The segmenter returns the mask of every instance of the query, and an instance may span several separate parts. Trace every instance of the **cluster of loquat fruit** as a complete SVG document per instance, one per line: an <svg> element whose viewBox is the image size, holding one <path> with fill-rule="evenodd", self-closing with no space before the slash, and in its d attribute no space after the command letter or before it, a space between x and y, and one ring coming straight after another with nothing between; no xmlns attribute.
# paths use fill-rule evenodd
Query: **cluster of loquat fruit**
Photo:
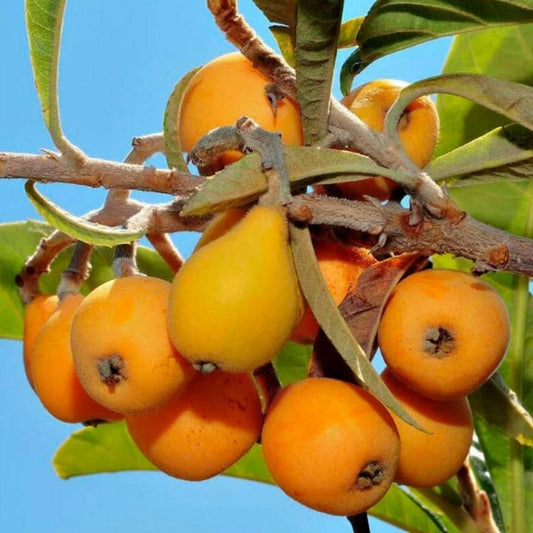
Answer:
<svg viewBox="0 0 533 533"><path fill-rule="evenodd" d="M352 383L327 377L310 377L282 388L269 402L254 379L253 371L271 362L288 340L312 345L320 327L301 294L291 252L285 209L258 204L247 208L229 209L216 216L206 228L193 253L171 282L138 274L108 281L85 296L70 293L58 301L57 296L39 295L25 307L24 360L28 379L45 408L60 421L92 423L125 419L129 433L141 452L163 472L184 480L204 480L225 471L260 440L267 467L282 490L301 503L322 512L350 516L366 511L383 497L393 482L422 488L442 484L457 472L467 456L473 435L473 421L467 397L490 377L504 357L509 339L509 319L503 301L491 286L470 274L449 270L423 270L405 277L392 291L379 323L378 342L387 366L381 377L399 404L424 428L419 431L383 406L370 392ZM182 147L188 152L208 130L233 123L243 115L251 116L264 129L280 131L286 144L302 144L297 105L286 98L278 103L275 115L264 93L268 81L239 54L229 54L209 63L194 76L184 96L180 119ZM337 305L355 291L362 272L377 262L369 250L326 239L314 239L315 252L323 276ZM421 97L410 104L399 123L400 137L409 156L421 167L428 163L436 141L438 118L431 100ZM367 84L347 97L344 103L373 129L382 130L384 116L404 84L386 80ZM343 196L363 200L366 194L386 201L395 188L394 182L381 177L336 186ZM234 152L222 154L221 167L242 156ZM412 127L426 135L412 135Z"/></svg>

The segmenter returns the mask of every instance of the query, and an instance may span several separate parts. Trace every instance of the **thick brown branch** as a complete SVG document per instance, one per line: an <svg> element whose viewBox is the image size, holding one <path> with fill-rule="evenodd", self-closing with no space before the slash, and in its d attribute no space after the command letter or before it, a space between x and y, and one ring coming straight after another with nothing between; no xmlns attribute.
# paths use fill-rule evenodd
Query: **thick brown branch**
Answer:
<svg viewBox="0 0 533 533"><path fill-rule="evenodd" d="M478 271L506 271L533 276L533 240L511 234L480 222L465 213L461 217L439 219L423 214L417 224L411 226L412 212L395 203L384 205L367 202L357 202L315 195L306 195L295 198L289 209L291 218L313 224L321 224L336 225L385 237L379 240L381 253L398 254L406 252L416 252L427 256L447 253L473 260Z"/></svg>
<svg viewBox="0 0 533 533"><path fill-rule="evenodd" d="M203 183L204 179L187 173L134 164L120 163L98 159L88 158L82 167L75 168L65 163L61 156L24 154L2 152L0 156L0 178L18 178L29 179L39 182L69 183L91 187L103 187L107 189L131 189L172 194L191 194Z"/></svg>

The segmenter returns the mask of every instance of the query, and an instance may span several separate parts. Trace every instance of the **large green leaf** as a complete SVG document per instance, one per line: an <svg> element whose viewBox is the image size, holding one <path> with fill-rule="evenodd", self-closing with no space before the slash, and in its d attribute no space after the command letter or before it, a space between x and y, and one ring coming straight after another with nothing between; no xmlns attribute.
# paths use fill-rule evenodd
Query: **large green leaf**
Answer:
<svg viewBox="0 0 533 533"><path fill-rule="evenodd" d="M53 459L53 464L58 476L64 479L77 476L108 472L115 472L139 470L152 471L157 469L140 451L131 438L123 421L110 424L102 424L95 428L89 427L74 432L57 450ZM272 483L272 479L265 465L260 447L255 445L247 454L231 467L224 472L225 475Z"/></svg>
<svg viewBox="0 0 533 533"><path fill-rule="evenodd" d="M366 178L370 175L378 175L392 178L405 176L401 171L381 167L368 157L348 151L307 147L284 147L284 155L292 188L298 189L319 181L323 183L337 183L343 181L353 181ZM200 215L246 204L255 200L267 190L267 182L261 167L261 162L259 154L251 154L234 163L227 166L204 184L200 190L191 196L181 213L185 216Z"/></svg>
<svg viewBox="0 0 533 533"><path fill-rule="evenodd" d="M533 86L533 24L524 25L486 30L457 36L454 40L443 70L444 73L465 72L484 74ZM471 101L447 95L439 95L436 100L440 118L440 137L436 151L437 155L445 153L510 121L496 112L491 112Z"/></svg>
<svg viewBox="0 0 533 533"><path fill-rule="evenodd" d="M398 98L387 114L383 130L392 138L397 137L397 125L404 110L408 103L421 95L435 93L444 93L456 95L473 101L492 111L496 112L528 128L533 131L533 88L527 85L482 74L458 73L456 74L446 74L425 79L409 85L401 91Z"/></svg>
<svg viewBox="0 0 533 533"><path fill-rule="evenodd" d="M58 75L59 53L64 12L67 0L26 0L26 25L28 34L31 62L33 70L35 83L41 106L45 123L56 146L64 153L75 154L81 154L64 136L61 126L58 95Z"/></svg>
<svg viewBox="0 0 533 533"><path fill-rule="evenodd" d="M344 0L300 0L298 3L296 33L296 48L295 52L296 70L296 85L298 101L300 105L305 144L312 144L319 141L327 134L331 88L343 7Z"/></svg>
<svg viewBox="0 0 533 533"><path fill-rule="evenodd" d="M369 511L371 515L412 533L460 533L458 529L450 525L446 526L438 513L432 510L426 505L415 495L393 484L384 498Z"/></svg>
<svg viewBox="0 0 533 533"><path fill-rule="evenodd" d="M435 159L424 169L435 181L439 181L454 177L462 178L460 182L455 182L454 186L461 186L484 183L500 180L520 180L529 179L533 172L533 132L517 124L511 124L496 129L469 142Z"/></svg>
<svg viewBox="0 0 533 533"><path fill-rule="evenodd" d="M411 46L440 37L494 27L519 24L533 21L533 0L515 0L511 2L504 0L488 0L468 2L461 0L414 0L407 2L403 0L378 0L372 7L359 31L357 39L359 47L343 66L343 90L348 89L354 76L376 59Z"/></svg>
<svg viewBox="0 0 533 533"><path fill-rule="evenodd" d="M60 128L59 123L57 85L57 75L62 26L66 0L26 0L26 21L30 50L30 56L33 69L35 82L46 126L50 129L56 127Z"/></svg>
<svg viewBox="0 0 533 533"><path fill-rule="evenodd" d="M124 422L109 424L102 424L96 428L90 427L76 431L59 447L53 459L53 465L59 477L66 479L77 476L101 473L142 470L151 471L157 470L155 466L143 456L130 437ZM460 533L457 529L443 527L440 517L421 503L416 497L393 485L385 497L369 511L374 516L415 533ZM225 471L225 475L268 483L274 483L263 459L260 445L256 445L236 463Z"/></svg>
<svg viewBox="0 0 533 533"><path fill-rule="evenodd" d="M23 308L14 279L22 268L27 258L33 254L41 240L49 235L53 230L48 224L29 220L24 222L17 222L0 225L0 315L2 319L0 323L0 338L22 339L23 327ZM113 274L111 266L113 261L113 251L109 248L94 248L91 258L92 269L89 277L82 287L82 292L86 293L102 283L112 278ZM137 262L141 272L168 280L172 280L172 274L169 268L157 253L147 248L139 247L137 251ZM52 293L56 291L62 271L67 268L71 252L67 250L59 255L53 263L51 271L40 278L40 290L46 293Z"/></svg>

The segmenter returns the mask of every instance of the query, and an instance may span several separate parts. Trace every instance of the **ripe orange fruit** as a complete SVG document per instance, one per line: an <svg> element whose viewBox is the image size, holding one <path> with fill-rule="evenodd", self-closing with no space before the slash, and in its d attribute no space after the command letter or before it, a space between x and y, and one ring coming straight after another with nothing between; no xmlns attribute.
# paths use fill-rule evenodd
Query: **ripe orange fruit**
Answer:
<svg viewBox="0 0 533 533"><path fill-rule="evenodd" d="M257 392L250 376L246 374L229 374L218 371L208 375L197 374L182 395L176 397L161 409L147 414L126 417L128 430L134 441L145 456L158 468L169 475L186 480L203 480L214 476L229 467L248 451L256 441L260 433L262 422L261 404Z"/></svg>
<svg viewBox="0 0 533 533"><path fill-rule="evenodd" d="M397 378L422 395L438 400L453 400L473 392L489 378L503 359L509 341L510 329L509 319L505 305L498 293L487 283L467 273L450 270L425 270L414 274L401 281L393 291L384 311L378 330L378 342L386 363Z"/></svg>
<svg viewBox="0 0 533 533"><path fill-rule="evenodd" d="M309 378L285 387L276 397L267 412L262 433L262 446L265 460L271 474L282 490L299 502L316 510L337 515L355 515L368 509L383 497L391 484L396 473L400 450L400 442L395 425L386 408L372 395L359 387L342 381L328 378Z"/></svg>
<svg viewBox="0 0 533 533"><path fill-rule="evenodd" d="M417 487L431 487L444 483L457 472L467 457L473 439L473 419L470 407L466 397L447 402L431 400L417 393L396 379L390 370L386 369L380 376L398 402L428 433L423 432L406 423L391 411L391 414L399 431L401 446L400 459L395 480L399 483Z"/></svg>
<svg viewBox="0 0 533 533"><path fill-rule="evenodd" d="M24 367L27 379L31 387L34 388L33 383L33 379L31 373L31 354L35 340L42 327L56 308L58 303L58 299L57 295L44 294L40 294L27 304L24 310L23 354Z"/></svg>
<svg viewBox="0 0 533 533"><path fill-rule="evenodd" d="M275 112L265 93L265 87L272 82L253 67L252 63L239 52L222 55L208 63L197 72L190 82L184 94L179 119L179 134L182 147L185 152L189 152L200 139L212 129L223 126L233 126L240 117L247 116L269 131L277 131L281 133L282 142L288 145L303 145L303 136L298 104L287 97L279 101ZM242 157L240 152L233 151L222 154L221 167Z"/></svg>
<svg viewBox="0 0 533 533"><path fill-rule="evenodd" d="M84 422L89 423L105 420L119 420L122 416L107 409L90 398L81 385L75 373L70 346L70 329L74 313L83 300L83 296L79 294L71 294L60 301L56 309L42 327L35 340L30 360L33 381L36 393L45 408L55 417L65 422Z"/></svg>
<svg viewBox="0 0 533 533"><path fill-rule="evenodd" d="M137 275L111 280L94 289L85 299L77 311L72 324L72 351L76 371L82 384L90 396L110 409L125 414L136 414L161 407L174 396L183 391L195 372L191 365L181 357L171 344L167 329L167 309L171 286L169 282L156 278Z"/></svg>
<svg viewBox="0 0 533 533"><path fill-rule="evenodd" d="M437 140L439 125L439 117L434 103L429 97L423 96L414 100L406 107L398 125L399 136L406 153L421 169L428 164L432 156ZM341 102L372 129L379 132L383 132L385 116L392 105L397 98L402 88L408 85L405 81L390 79L380 79L365 84L349 93ZM365 195L373 196L381 200L387 200L397 185L394 181L383 177L378 177L357 181L337 184L339 188L347 198L360 199Z"/></svg>
<svg viewBox="0 0 533 533"><path fill-rule="evenodd" d="M344 245L334 241L321 239L314 242L314 249L319 266L331 295L338 306L346 296L355 290L359 277L365 268L376 262L367 249ZM302 319L291 335L291 340L301 343L314 343L319 330L319 325L308 305L306 305L304 315Z"/></svg>

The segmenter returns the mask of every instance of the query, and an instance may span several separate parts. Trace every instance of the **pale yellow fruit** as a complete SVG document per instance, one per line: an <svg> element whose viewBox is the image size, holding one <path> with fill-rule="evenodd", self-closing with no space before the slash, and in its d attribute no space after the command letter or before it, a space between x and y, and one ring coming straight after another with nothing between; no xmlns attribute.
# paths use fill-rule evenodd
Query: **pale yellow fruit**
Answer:
<svg viewBox="0 0 533 533"><path fill-rule="evenodd" d="M183 266L174 279L169 306L169 330L171 338L178 351L198 368L205 372L217 368L231 372L244 372L251 371L271 360L289 337L295 325L302 316L303 304L288 239L288 226L282 209L254 206L245 217L222 236L197 250Z"/></svg>

